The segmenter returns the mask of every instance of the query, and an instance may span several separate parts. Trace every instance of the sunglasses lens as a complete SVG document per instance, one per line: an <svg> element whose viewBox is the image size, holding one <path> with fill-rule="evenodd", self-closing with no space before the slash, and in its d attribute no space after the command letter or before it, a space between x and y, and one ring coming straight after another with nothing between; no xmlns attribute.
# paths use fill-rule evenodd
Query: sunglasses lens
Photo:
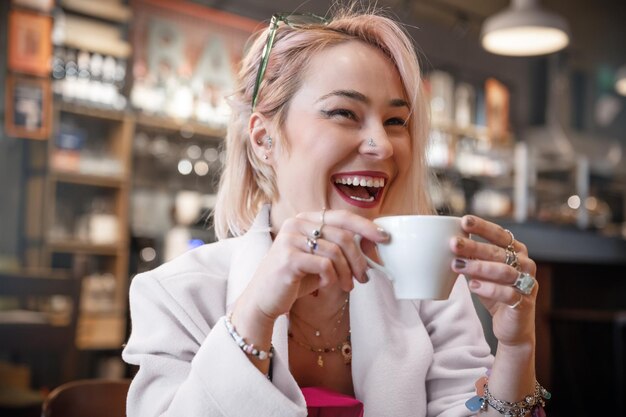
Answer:
<svg viewBox="0 0 626 417"><path fill-rule="evenodd" d="M312 15L289 15L284 20L289 26L297 28L305 28L311 26L320 25L324 25L328 23L326 19L318 16Z"/></svg>

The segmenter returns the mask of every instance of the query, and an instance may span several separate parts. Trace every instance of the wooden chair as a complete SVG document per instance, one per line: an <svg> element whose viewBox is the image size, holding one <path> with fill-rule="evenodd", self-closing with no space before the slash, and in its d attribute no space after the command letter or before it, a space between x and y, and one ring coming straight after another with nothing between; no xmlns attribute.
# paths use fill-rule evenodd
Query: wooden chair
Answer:
<svg viewBox="0 0 626 417"><path fill-rule="evenodd" d="M126 417L126 400L130 379L117 380L103 379L94 379L92 380L80 380L69 382L58 387L49 394L42 407L42 417Z"/></svg>

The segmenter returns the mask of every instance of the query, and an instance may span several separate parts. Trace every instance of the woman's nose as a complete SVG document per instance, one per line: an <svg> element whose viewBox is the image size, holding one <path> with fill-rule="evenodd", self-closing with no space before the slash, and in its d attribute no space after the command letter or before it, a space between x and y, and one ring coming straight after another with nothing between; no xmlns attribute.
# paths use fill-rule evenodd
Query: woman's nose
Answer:
<svg viewBox="0 0 626 417"><path fill-rule="evenodd" d="M362 137L362 142L360 146L360 150L362 154L378 159L385 159L391 157L394 152L392 144L387 134L384 129L372 129L367 131L366 136Z"/></svg>

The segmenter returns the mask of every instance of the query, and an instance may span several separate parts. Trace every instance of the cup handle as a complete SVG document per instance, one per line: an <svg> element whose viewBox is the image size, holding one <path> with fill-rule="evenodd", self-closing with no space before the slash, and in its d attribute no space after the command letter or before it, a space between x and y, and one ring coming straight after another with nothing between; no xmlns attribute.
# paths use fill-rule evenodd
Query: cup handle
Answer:
<svg viewBox="0 0 626 417"><path fill-rule="evenodd" d="M357 247L361 252L365 258L367 262L370 267L384 273L384 274L390 281L394 281L389 271L383 266L379 264L367 256L363 251L361 247L362 236L356 234L354 237Z"/></svg>

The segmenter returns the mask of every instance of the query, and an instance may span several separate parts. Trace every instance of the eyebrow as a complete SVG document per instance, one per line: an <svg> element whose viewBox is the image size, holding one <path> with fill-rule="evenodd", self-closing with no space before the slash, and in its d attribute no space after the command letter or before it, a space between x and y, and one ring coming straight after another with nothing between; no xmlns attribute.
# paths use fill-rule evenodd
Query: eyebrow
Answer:
<svg viewBox="0 0 626 417"><path fill-rule="evenodd" d="M353 90L335 90L331 92L324 95L316 101L319 102L327 99L331 97L336 96L344 97L368 104L369 104L371 100L361 93L357 91ZM393 107L405 107L410 108L408 103L406 100L398 98L390 100L389 104Z"/></svg>

